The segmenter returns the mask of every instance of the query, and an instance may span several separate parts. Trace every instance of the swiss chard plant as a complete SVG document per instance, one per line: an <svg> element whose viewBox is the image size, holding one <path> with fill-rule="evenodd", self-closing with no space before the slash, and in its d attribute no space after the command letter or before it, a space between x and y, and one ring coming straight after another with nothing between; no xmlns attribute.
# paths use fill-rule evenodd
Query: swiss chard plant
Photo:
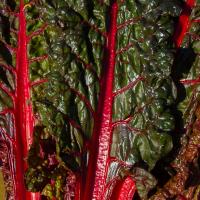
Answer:
<svg viewBox="0 0 200 200"><path fill-rule="evenodd" d="M34 125L35 118L33 112L31 98L31 88L41 82L38 78L30 75L30 67L31 63L37 61L37 57L31 57L28 52L28 46L31 42L32 38L38 34L42 30L33 31L32 29L29 34L27 29L25 9L32 4L27 4L22 0L18 2L12 1L1 1L1 41L0 39L1 53L0 63L1 69L1 81L0 85L1 91L1 126L0 130L1 134L1 156L3 168L3 172L5 176L5 180L7 191L7 199L37 199L39 196L26 190L24 182L24 174L27 167L27 161L26 163L29 148L32 142Z"/></svg>
<svg viewBox="0 0 200 200"><path fill-rule="evenodd" d="M189 182L192 177L194 169L199 173L198 151L199 147L199 105L198 101L199 65L199 8L195 1L189 0L185 2L180 0L154 0L150 1L140 0L61 0L7 1L1 0L1 10L0 14L2 26L0 43L1 47L0 69L1 125L0 131L1 135L0 156L3 169L7 192L7 199L27 200L48 199L118 200L145 199L194 198L198 199L200 185L197 180ZM160 188L156 193L156 186Z"/></svg>
<svg viewBox="0 0 200 200"><path fill-rule="evenodd" d="M160 199L166 199L178 197L183 200L192 199L196 200L200 198L199 188L200 189L199 183L200 167L198 151L200 147L199 144L200 140L199 123L199 75L199 69L200 63L199 54L200 50L199 35L200 28L199 23L199 2L187 0L184 5L183 10L179 19L179 24L175 33L175 43L178 48L172 75L176 81L176 85L179 91L176 103L178 110L181 111L181 123L177 126L180 128L176 130L176 136L174 145L176 149L176 152L173 157L173 161L171 163L172 171L171 177L165 184L162 189L157 192L151 199L157 200Z"/></svg>

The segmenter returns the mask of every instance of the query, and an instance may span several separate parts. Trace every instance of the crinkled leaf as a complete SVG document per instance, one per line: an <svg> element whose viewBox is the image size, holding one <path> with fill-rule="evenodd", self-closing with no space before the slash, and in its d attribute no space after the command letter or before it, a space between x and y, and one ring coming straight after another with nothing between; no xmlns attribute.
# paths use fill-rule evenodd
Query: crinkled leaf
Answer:
<svg viewBox="0 0 200 200"><path fill-rule="evenodd" d="M81 167L87 168L87 159L86 144L92 134L94 123L91 111L79 94L83 95L91 105L92 109L96 111L99 98L99 79L103 71L106 41L105 34L109 29L109 17L108 12L110 5L110 1L69 1L63 0L56 1L42 0L36 3L38 11L30 9L27 17L40 15L40 22L36 23L35 27L30 24L28 30L33 30L43 22L48 23L48 27L43 35L35 38L30 44L29 48L32 55L37 56L44 53L49 55L48 60L41 63L31 64L31 76L34 81L43 76L47 78L49 83L33 88L33 97L34 109L39 117L38 124L42 124L44 128L39 140L47 139L53 137L56 142L56 156L61 164L73 171L82 171ZM171 150L172 144L170 133L174 128L174 119L171 113L171 107L174 103L176 98L176 88L170 76L174 56L171 37L174 25L173 17L179 14L180 8L177 2L167 1L132 1L127 0L119 4L119 9L117 21L119 27L116 43L117 52L113 90L117 91L135 81L136 83L123 93L116 96L113 105L113 122L131 117L133 119L125 126L121 125L114 128L112 148L111 155L129 164L134 164L142 160L148 164L151 170L157 161Z"/></svg>
<svg viewBox="0 0 200 200"><path fill-rule="evenodd" d="M137 167L132 170L133 177L136 182L136 185L138 193L141 199L146 200L148 199L148 195L149 191L155 187L157 183L156 179L148 172L145 170L141 168L140 168Z"/></svg>
<svg viewBox="0 0 200 200"><path fill-rule="evenodd" d="M168 152L169 153L173 146L172 140L170 136L166 133L162 133L152 132L146 135L141 135L136 138L136 144L142 158L149 166L150 169L153 169L156 163L160 158L165 156Z"/></svg>

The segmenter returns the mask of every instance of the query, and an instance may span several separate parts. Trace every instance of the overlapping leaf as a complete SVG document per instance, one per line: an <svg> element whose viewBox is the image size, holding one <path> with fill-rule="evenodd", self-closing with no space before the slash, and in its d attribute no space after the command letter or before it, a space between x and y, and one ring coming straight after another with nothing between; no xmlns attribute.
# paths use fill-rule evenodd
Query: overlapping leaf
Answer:
<svg viewBox="0 0 200 200"><path fill-rule="evenodd" d="M9 49L10 46L16 46L16 36L11 30L16 28L16 21L14 16L9 16L9 13L5 11L6 8L11 10L9 12L14 12L16 8L16 4L12 1L8 2L0 1L0 22L1 24L0 33L0 83L1 87L0 92L0 114L1 112L0 119L0 168L2 168L4 179L5 189L6 189L5 193L6 198L10 199L14 199L15 191L14 175L15 171L14 164L15 161L13 157L14 153L14 147L11 138L14 138L13 119L13 115L9 112L5 112L6 110L8 111L13 108L13 103L12 98L9 94L13 92L15 88L14 75L12 72L15 66L15 60Z"/></svg>
<svg viewBox="0 0 200 200"><path fill-rule="evenodd" d="M109 18L108 13L110 2L101 3L97 1L44 1L40 0L37 6L38 11L30 10L32 16L40 13L39 25L41 20L49 25L45 33L45 40L39 37L32 41L30 50L38 56L40 50L48 55L48 61L41 64L34 64L32 68L32 75L33 79L45 74L48 79L48 83L34 89L33 98L35 110L39 117L38 124L43 127L40 140L51 138L56 141L56 157L60 159L60 164L77 172L86 164L85 153L86 144L92 133L94 120L92 116L97 107L99 88L99 81L104 64L105 36L108 29ZM124 125L119 125L114 128L113 149L120 149L119 156L112 152L110 154L132 165L141 160L145 161L151 170L160 158L168 153L172 147L172 143L169 133L174 127L174 120L170 110L176 96L176 89L170 76L173 59L173 50L171 39L173 28L173 16L179 15L179 9L175 1L152 1L150 5L145 1L126 1L122 3L119 2L117 50L114 91L118 91L122 88L128 86L124 91L117 93L113 107L113 122L131 117L131 122ZM41 49L46 45L46 53Z"/></svg>

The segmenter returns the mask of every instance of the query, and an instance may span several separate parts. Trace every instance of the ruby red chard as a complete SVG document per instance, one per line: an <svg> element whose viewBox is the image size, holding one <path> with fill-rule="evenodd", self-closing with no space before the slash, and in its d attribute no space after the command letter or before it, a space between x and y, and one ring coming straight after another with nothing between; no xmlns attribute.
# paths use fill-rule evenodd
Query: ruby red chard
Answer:
<svg viewBox="0 0 200 200"><path fill-rule="evenodd" d="M174 23L173 18L179 15L180 9L177 1L153 1L149 4L145 1L110 1L67 1L61 0L56 2L50 1L37 1L37 9L40 14L40 20L48 24L44 36L45 38L43 42L47 45L46 50L49 56L43 69L48 78L48 83L34 88L33 103L36 112L40 119L34 137L34 141L28 158L29 168L26 175L26 183L29 190L34 191L39 191L50 199L54 197L60 199L67 197L72 198L76 195L86 199L111 198L113 189L118 182L127 180L126 177L129 172L138 187L139 194L143 198L147 198L147 193L157 183L151 174L143 176L151 181L141 186L142 179L137 178L142 172L142 168L152 170L159 159L167 154L172 148L171 132L174 128L174 120L171 109L176 97L176 88L170 76L172 64L174 59L172 38ZM42 43L35 41L35 47L40 49ZM37 158L38 162L33 162L33 157ZM136 171L135 165L140 166Z"/></svg>
<svg viewBox="0 0 200 200"><path fill-rule="evenodd" d="M34 117L31 100L31 88L43 80L32 79L30 74L31 70L30 71L31 62L34 61L31 57L31 52L28 52L28 45L30 44L32 37L37 36L38 32L28 31L28 27L26 19L26 8L32 4L21 0L19 1L0 1L1 11L1 40L0 38L1 51L0 55L1 79L0 85L1 93L1 126L0 130L1 134L1 161L3 168L3 172L6 185L6 198L19 200L24 199L39 199L39 194L33 193L26 190L24 182L24 173L27 168L27 164L26 160L28 155L29 148L32 142L34 123Z"/></svg>
<svg viewBox="0 0 200 200"><path fill-rule="evenodd" d="M174 147L174 153L171 165L171 167L167 170L172 172L174 170L176 173L171 174L171 176L167 183L160 189L156 193L151 199L154 200L173 198L177 197L181 199L199 199L199 179L200 169L198 160L199 160L199 128L199 68L199 32L200 28L199 23L199 1L188 0L183 3L183 9L179 18L174 37L175 43L178 48L172 72L172 76L176 81L175 83L178 89L178 95L176 105L181 114L181 121L179 121L179 128L176 132Z"/></svg>
<svg viewBox="0 0 200 200"><path fill-rule="evenodd" d="M2 10L1 15L2 26L1 31L1 72L1 136L2 140L1 151L1 157L5 174L11 174L13 178L7 180L11 187L15 189L8 192L12 197L16 196L16 190L27 194L27 199L38 199L32 192L39 192L48 199L82 199L86 200L95 199L132 199L135 194L136 188L141 199L148 199L148 192L158 184L155 177L151 173L159 160L168 155L173 146L172 138L175 126L174 106L183 113L189 103L187 99L191 92L189 87L186 100L179 104L177 98L180 94L177 90L178 85L172 69L184 57L175 55L175 47L180 47L185 37L185 32L181 29L175 32L175 37L173 38L176 17L180 14L182 1L161 0L145 1L117 1L83 0L72 1L62 0L56 1L48 0L38 0L30 2L1 1ZM184 74L182 83L195 74L195 79L197 83L198 61L190 61L195 64L193 70ZM193 55L198 54L198 40L191 42ZM29 166L25 176L25 182L28 192L24 189L23 177L26 166L26 160ZM28 157L27 152L32 142ZM16 184L17 180L21 180L20 184ZM13 162L19 167L13 167ZM195 27L190 30L198 31ZM123 190L130 187L129 191ZM175 46L172 43L175 38Z"/></svg>

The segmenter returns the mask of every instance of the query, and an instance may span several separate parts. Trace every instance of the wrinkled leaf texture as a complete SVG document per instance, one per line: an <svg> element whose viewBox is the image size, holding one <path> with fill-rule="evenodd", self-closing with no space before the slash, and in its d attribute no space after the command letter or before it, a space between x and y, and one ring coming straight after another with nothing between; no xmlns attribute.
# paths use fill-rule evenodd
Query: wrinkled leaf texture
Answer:
<svg viewBox="0 0 200 200"><path fill-rule="evenodd" d="M108 0L103 3L97 0L89 1L80 0L76 1L62 0L52 1L39 0L35 2L36 6L27 7L27 32L30 33L38 28L45 22L48 26L46 31L31 40L28 51L31 58L47 54L49 58L42 62L35 62L31 64L31 80L37 80L42 77L49 79L47 83L32 88L32 100L36 117L36 123L33 144L30 150L28 160L29 168L26 175L26 184L28 189L35 192L39 191L50 198L55 197L62 200L67 195L72 199L74 195L74 189L78 178L87 167L87 147L93 131L94 120L90 107L88 110L88 103L96 112L99 96L99 82L104 67L105 45L106 41L105 34L109 29L109 17L108 12L111 4ZM143 168L152 170L158 160L168 154L173 146L171 136L174 126L174 118L171 111L176 99L176 87L170 75L174 57L174 48L172 42L172 36L174 25L174 18L180 14L179 1L163 1L159 0L145 1L119 1L119 9L117 21L119 27L116 44L117 51L113 91L118 91L122 88L126 88L114 98L112 122L131 118L130 123L115 125L113 132L113 140L110 155L118 160L110 164L107 182L116 177L125 175L124 171L128 171L135 177L143 173ZM1 37L8 43L16 44L15 36L6 36L7 27L18 26L15 18L2 14L2 19L11 25L1 28ZM148 192L157 183L152 176L148 174L149 185L141 186L141 180L136 178L138 189L144 187L140 195L145 199ZM15 87L13 77L6 71L2 69L1 80L12 89ZM15 60L3 44L3 50L1 54L2 61L14 66ZM1 90L1 108L12 107L9 99ZM129 166L136 165L143 167L132 171ZM127 167L121 166L120 161L125 163Z"/></svg>
<svg viewBox="0 0 200 200"><path fill-rule="evenodd" d="M54 170L60 170L64 168L66 176L63 176L63 183L65 184L68 168L74 172L79 173L86 168L87 152L87 144L92 134L94 121L90 110L79 94L83 94L95 112L98 102L99 82L104 64L105 44L106 40L104 34L108 31L109 19L108 12L110 5L109 0L102 3L98 1L67 1L61 0L56 2L52 1L38 1L37 12L41 14L41 20L49 24L44 36L46 41L36 41L34 45L37 50L47 46L46 50L49 57L47 63L39 68L43 68L49 80L48 84L35 88L33 95L35 110L40 117L41 127L34 140L55 142L56 148L56 159L59 164L53 167L50 173L43 170L42 178L39 180L35 171L36 164L29 159L29 170L26 175L34 178L27 181L28 188L35 191L43 189L45 184L51 179L57 180ZM171 132L174 128L174 119L170 110L176 98L176 88L170 76L174 56L173 52L172 37L174 23L172 18L179 15L180 9L176 1L150 1L125 1L119 4L118 23L119 27L116 44L117 57L116 58L114 92L132 83L131 87L116 96L113 107L113 122L132 117L131 123L118 125L114 128L111 155L130 166L142 162L150 169L153 169L157 161L168 153L172 148ZM36 141L31 152L39 154L40 147ZM108 180L120 175L112 169L112 163L109 170L114 172L109 175ZM54 194L57 189L52 189L50 185L44 188ZM34 187L41 181L41 188ZM40 157L38 165L43 162ZM117 162L118 167L121 168L120 164Z"/></svg>

